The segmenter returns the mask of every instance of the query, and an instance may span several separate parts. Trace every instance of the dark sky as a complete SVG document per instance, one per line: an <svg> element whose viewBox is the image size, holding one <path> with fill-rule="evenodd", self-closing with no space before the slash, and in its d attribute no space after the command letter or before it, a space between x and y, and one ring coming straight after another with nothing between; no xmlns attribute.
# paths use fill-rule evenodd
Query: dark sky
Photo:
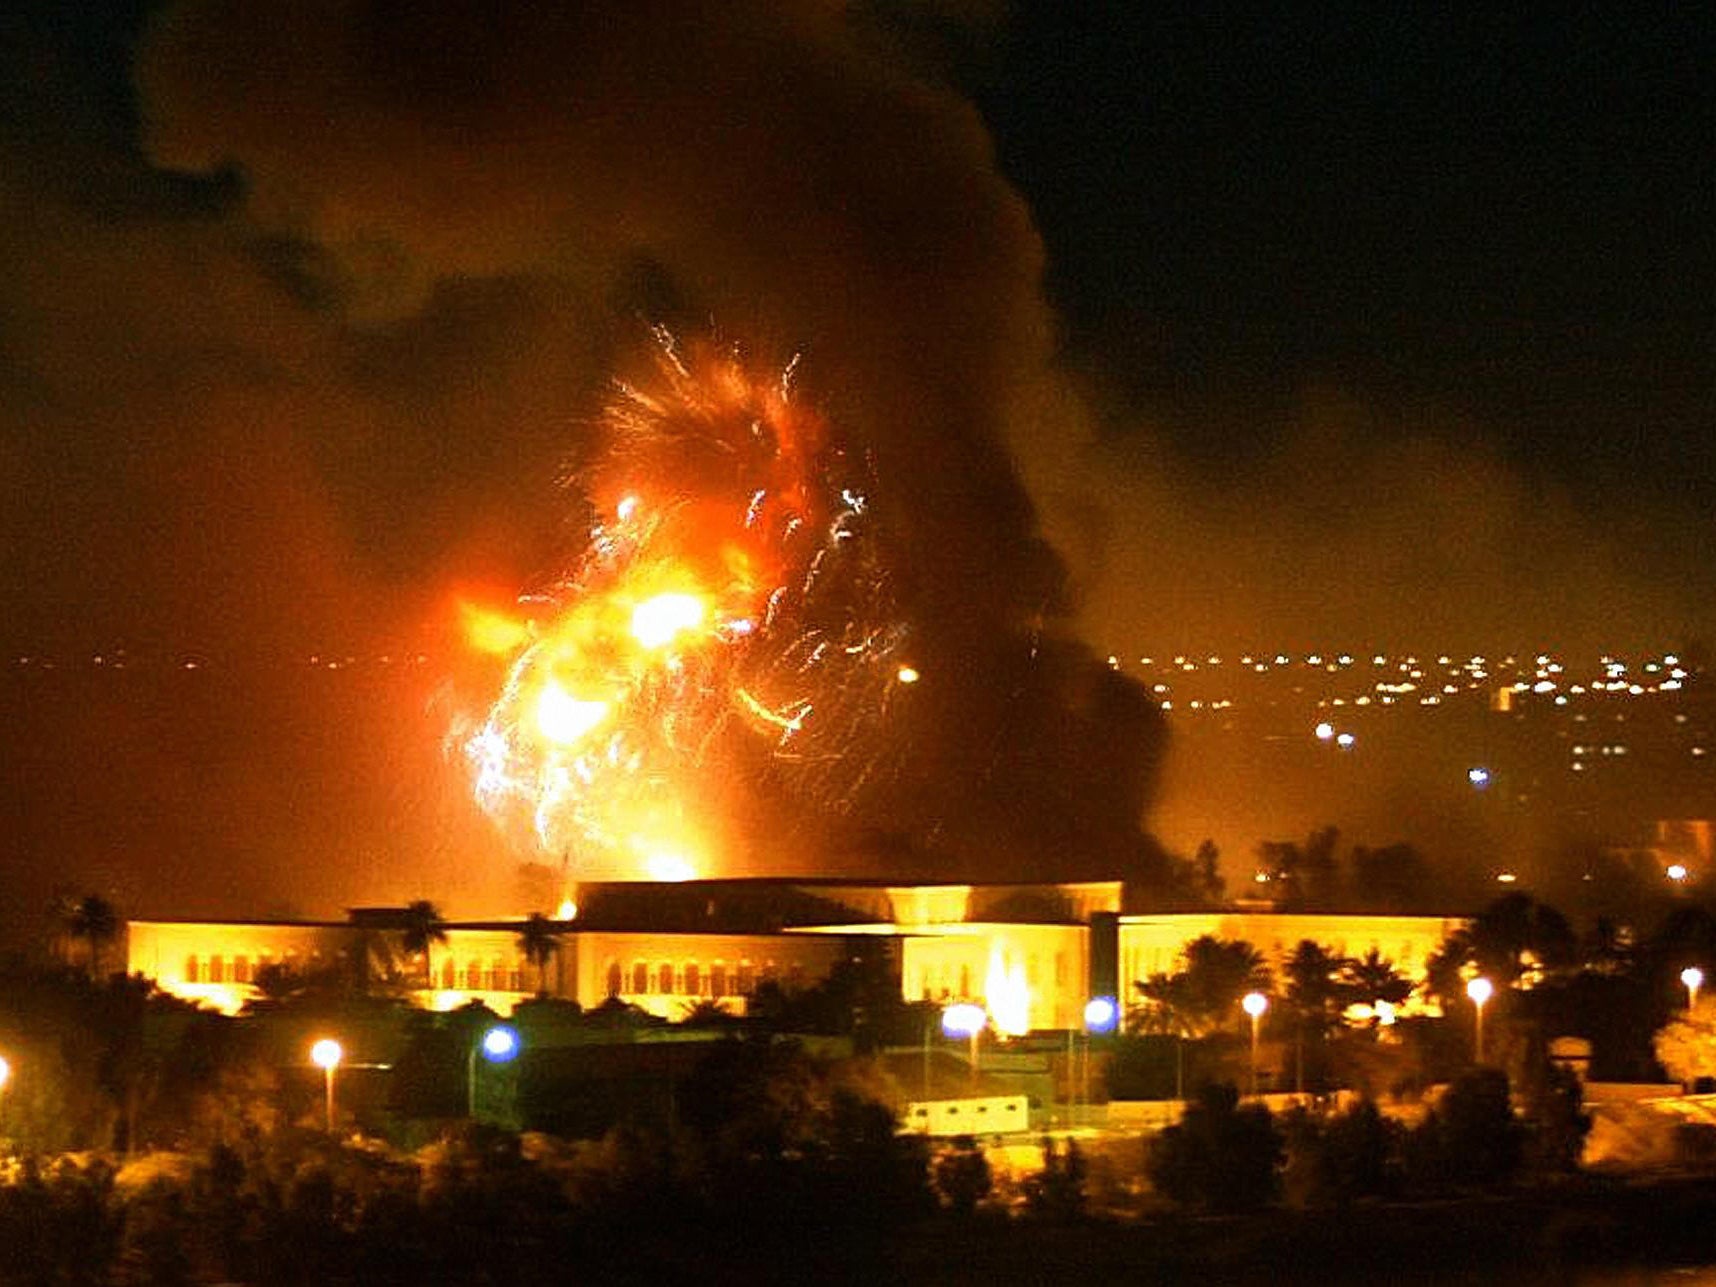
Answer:
<svg viewBox="0 0 1716 1287"><path fill-rule="evenodd" d="M0 22L0 640L9 654L82 657L120 645L249 665L327 653L448 652L449 603L462 586L500 597L547 570L572 521L555 481L601 449L587 427L608 375L633 360L646 321L717 327L773 360L802 349L807 384L874 457L921 633L966 673L945 714L1002 730L1011 716L992 699L1020 632L1064 609L1098 649L1677 647L1713 632L1710 510L1716 498L1712 17L1698 7L1589 6L1559 17L1462 16L1429 7L961 3L516 5L335 0L279 4L21 0ZM290 748L179 728L175 791L129 772L117 797L87 786L32 819L13 861L39 863L80 816L109 818L84 849L289 851L295 802L269 794L278 764L338 763L341 739L275 692ZM407 850L462 862L436 771L418 765L405 809L364 834L378 874L362 893L410 894ZM83 728L58 749L38 744L58 716L30 705L7 752L7 808L34 810L39 778L90 762L110 709L74 701ZM187 756L235 799L224 819L149 827L131 803L195 797ZM1037 697L1070 739L1106 713L1071 662ZM398 764L428 698L417 693L409 717L356 730L375 764ZM366 800L347 789L318 834L338 853ZM175 709L168 702L128 734L145 748ZM1134 807L1149 785L1134 774L1101 807ZM243 729L244 696L227 694L213 726ZM1064 591L1039 544L1031 507L1066 566Z"/></svg>
<svg viewBox="0 0 1716 1287"><path fill-rule="evenodd" d="M1355 636L1416 646L1635 645L1708 629L1710 513L1716 494L1713 414L1716 175L1712 18L1693 6L1590 6L1552 15L1463 14L1435 7L1168 5L1031 5L1008 34L1004 59L980 92L1006 169L1026 194L1048 247L1047 293L1064 320L1068 353L1130 486L1098 488L1114 529L1154 504L1174 517L1142 520L1161 550L1195 570L1184 579L1160 572L1158 556L1111 533L1102 541L1141 602L1099 582L1094 613L1124 652L1128 634L1194 648L1202 634L1257 646L1320 645ZM1195 624L1186 634L1165 635L1144 605L1154 580Z"/></svg>

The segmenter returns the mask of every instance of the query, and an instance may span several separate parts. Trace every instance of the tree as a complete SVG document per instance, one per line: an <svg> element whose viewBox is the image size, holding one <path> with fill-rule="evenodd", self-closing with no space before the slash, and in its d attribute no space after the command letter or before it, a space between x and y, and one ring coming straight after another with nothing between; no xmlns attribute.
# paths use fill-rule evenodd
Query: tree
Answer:
<svg viewBox="0 0 1716 1287"><path fill-rule="evenodd" d="M113 905L98 895L90 894L64 906L62 914L64 933L71 941L84 943L87 973L93 978L100 978L103 953L107 946L118 938L122 923Z"/></svg>
<svg viewBox="0 0 1716 1287"><path fill-rule="evenodd" d="M1206 1085L1187 1109L1181 1122L1162 1131L1150 1148L1146 1164L1150 1180L1160 1192L1177 1202L1200 1205L1217 1211L1245 1211L1262 1206L1274 1195L1283 1158L1282 1143L1269 1110L1260 1104L1239 1105L1237 1089L1230 1085Z"/></svg>
<svg viewBox="0 0 1716 1287"><path fill-rule="evenodd" d="M1670 1076L1689 1087L1706 1078L1716 1078L1716 997L1706 993L1699 996L1697 1003L1691 1010L1683 1011L1656 1034L1653 1045L1656 1058Z"/></svg>
<svg viewBox="0 0 1716 1287"><path fill-rule="evenodd" d="M1319 1047L1332 1029L1338 1025L1347 998L1340 982L1351 962L1307 938L1299 942L1284 966L1286 980L1285 999L1295 1023L1296 1089L1303 1092L1305 1052L1307 1040Z"/></svg>
<svg viewBox="0 0 1716 1287"><path fill-rule="evenodd" d="M1187 945L1183 951L1185 1003L1190 1017L1207 1031L1219 1028L1231 1017L1236 1017L1240 998L1249 991L1269 989L1270 976L1261 954L1250 944L1242 940L1226 940L1204 934Z"/></svg>
<svg viewBox="0 0 1716 1287"><path fill-rule="evenodd" d="M559 927L543 913L532 913L525 922L518 936L518 947L535 971L537 979L537 996L547 995L546 974L547 963L557 954L559 947Z"/></svg>
<svg viewBox="0 0 1716 1287"><path fill-rule="evenodd" d="M1570 926L1559 911L1521 892L1499 898L1480 912L1469 925L1451 933L1427 963L1427 982L1432 993L1445 1007L1462 1002L1466 978L1475 972L1489 978L1499 996L1514 988L1529 989L1546 980L1561 976L1578 964L1578 942Z"/></svg>
<svg viewBox="0 0 1716 1287"><path fill-rule="evenodd" d="M1407 1154L1421 1178L1470 1185L1487 1186L1505 1184L1517 1170L1523 1158L1525 1132L1511 1105L1508 1076L1495 1067L1475 1067L1460 1073L1421 1126L1410 1136Z"/></svg>
<svg viewBox="0 0 1716 1287"><path fill-rule="evenodd" d="M401 934L401 947L410 956L422 956L424 979L433 980L431 953L435 944L445 943L447 938L441 913L432 901L417 900L410 903L405 909Z"/></svg>
<svg viewBox="0 0 1716 1287"><path fill-rule="evenodd" d="M1349 1003L1373 1005L1379 1001L1395 1006L1403 1004L1412 993L1413 983L1398 972L1392 961L1382 957L1378 949L1373 947L1361 958L1348 959L1342 964L1341 985Z"/></svg>
<svg viewBox="0 0 1716 1287"><path fill-rule="evenodd" d="M1271 980L1260 954L1249 943L1203 935L1186 945L1182 957L1183 969L1173 974L1159 973L1133 984L1145 1004L1133 1020L1134 1029L1201 1037L1220 1029L1235 1013L1240 999L1247 991L1267 989Z"/></svg>
<svg viewBox="0 0 1716 1287"><path fill-rule="evenodd" d="M1266 841L1258 847L1259 866L1270 876L1275 903L1290 910L1309 907L1328 908L1340 900L1340 880L1336 854L1338 831L1330 825L1313 832L1302 845L1294 842Z"/></svg>
<svg viewBox="0 0 1716 1287"><path fill-rule="evenodd" d="M1225 900L1225 882L1220 873L1220 852L1213 840L1207 838L1199 844L1193 859L1194 875L1198 890L1204 901L1212 905L1219 905Z"/></svg>

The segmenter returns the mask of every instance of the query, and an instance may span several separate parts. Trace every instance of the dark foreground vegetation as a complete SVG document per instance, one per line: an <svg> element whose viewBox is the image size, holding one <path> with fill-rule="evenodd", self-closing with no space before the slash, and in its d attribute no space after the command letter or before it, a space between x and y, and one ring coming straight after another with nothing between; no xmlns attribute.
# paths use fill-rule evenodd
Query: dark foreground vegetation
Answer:
<svg viewBox="0 0 1716 1287"><path fill-rule="evenodd" d="M1691 1083L1716 1025L1708 997L1677 1010L1678 969L1716 958L1716 917L1688 906L1637 946L1607 932L1581 944L1552 910L1518 895L1500 900L1446 942L1429 971L1445 1013L1389 1025L1346 1018L1354 1002L1406 997L1390 964L1300 944L1274 987L1249 944L1199 940L1176 973L1139 981L1131 1034L1111 1040L1098 1063L1108 1082L1184 1083L1191 1099L1179 1123L1155 1134L939 1143L895 1133L905 1098L885 1052L916 1050L935 1008L906 1004L882 963L858 955L812 989L760 991L744 1020L702 1005L671 1026L616 1002L590 1011L543 997L513 1014L526 1054L490 1069L473 1052L493 1014L478 1007L434 1015L340 977L269 977L259 999L237 1019L196 1010L122 974L103 977L95 918L83 953L53 962L0 962L0 1041L14 1073L0 1100L0 1283L1046 1282L1100 1273L1136 1281L1427 1281L1478 1272L1529 1282L1564 1280L1573 1265L1716 1262L1716 1132L1687 1128L1678 1172L1628 1180L1578 1170L1588 1124L1579 1079L1548 1054L1556 1036L1584 1031L1597 1069L1662 1066ZM1277 1084L1303 1084L1306 1106L1276 1113L1233 1089L1246 1067L1237 996L1259 985L1276 988L1262 1046ZM335 1031L347 1044L336 1109L304 1055L311 1038ZM1460 981L1479 969L1498 984L1480 1065Z"/></svg>

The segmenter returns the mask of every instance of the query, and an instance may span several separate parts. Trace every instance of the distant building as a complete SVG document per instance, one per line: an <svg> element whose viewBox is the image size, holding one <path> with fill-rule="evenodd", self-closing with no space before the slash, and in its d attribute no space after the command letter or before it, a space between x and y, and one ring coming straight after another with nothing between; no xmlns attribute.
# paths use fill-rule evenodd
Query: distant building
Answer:
<svg viewBox="0 0 1716 1287"><path fill-rule="evenodd" d="M556 923L555 950L540 970L528 960L520 937L525 921L448 921L424 959L407 957L400 944L407 922L403 909L358 909L345 921L133 921L128 931L128 970L151 978L168 993L231 1013L263 994L259 980L322 978L360 987L393 986L428 1008L448 1010L476 1000L503 1014L538 992L593 1008L612 997L673 1020L704 1000L743 1014L757 988L770 980L790 989L819 983L861 942L882 939L906 1000L981 1000L1003 1033L1076 1029L1093 994L1131 1000L1132 982L1172 968L1185 943L1205 933L1248 940L1276 966L1306 937L1351 956L1375 949L1409 978L1421 980L1428 955L1460 921L1437 917L1294 914L1242 910L1123 915L1124 889L1119 880L1034 885L906 884L768 879L584 886L576 919Z"/></svg>

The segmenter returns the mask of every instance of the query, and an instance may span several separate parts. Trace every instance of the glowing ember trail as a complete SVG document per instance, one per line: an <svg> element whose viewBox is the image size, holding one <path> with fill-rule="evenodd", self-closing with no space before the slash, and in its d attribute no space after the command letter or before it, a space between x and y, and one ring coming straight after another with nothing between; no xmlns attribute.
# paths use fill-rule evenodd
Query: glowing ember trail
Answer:
<svg viewBox="0 0 1716 1287"><path fill-rule="evenodd" d="M593 512L587 543L565 576L521 600L528 622L466 607L465 630L473 648L513 658L501 695L465 750L475 770L477 799L501 824L545 853L575 863L582 876L684 880L721 871L732 818L759 798L797 808L840 810L879 766L879 731L893 694L918 676L893 656L901 636L868 511L867 471L833 439L826 422L793 399L792 369L767 381L751 376L731 352L682 352L670 335L658 333L656 378L647 388L621 384L604 414L605 452L574 481Z"/></svg>

